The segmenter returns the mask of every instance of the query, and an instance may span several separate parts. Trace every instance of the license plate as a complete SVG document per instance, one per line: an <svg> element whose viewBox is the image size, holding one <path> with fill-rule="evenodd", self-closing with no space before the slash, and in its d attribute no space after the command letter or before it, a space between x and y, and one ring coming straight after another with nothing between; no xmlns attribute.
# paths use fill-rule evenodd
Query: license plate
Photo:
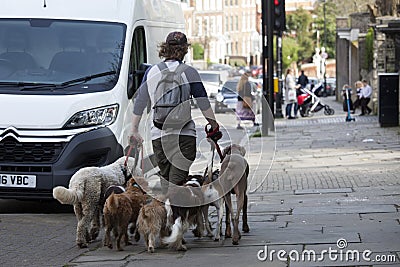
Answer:
<svg viewBox="0 0 400 267"><path fill-rule="evenodd" d="M31 175L11 174L0 174L0 186L5 187L18 187L31 188L35 188L36 186L36 177L35 175Z"/></svg>

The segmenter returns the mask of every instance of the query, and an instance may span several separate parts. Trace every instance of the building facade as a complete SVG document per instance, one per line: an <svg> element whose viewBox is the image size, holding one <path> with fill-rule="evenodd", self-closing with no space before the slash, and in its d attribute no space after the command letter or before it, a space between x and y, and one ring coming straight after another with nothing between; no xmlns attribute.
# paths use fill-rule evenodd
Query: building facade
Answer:
<svg viewBox="0 0 400 267"><path fill-rule="evenodd" d="M182 2L182 6L184 11L186 22L186 32L191 43L199 43L204 49L204 59L211 63L226 63L227 59L233 56L237 57L241 57L246 60L245 65L249 64L252 59L255 55L258 62L261 55L261 36L259 24L260 22L261 6L261 0L187 0ZM240 66L244 63L237 62Z"/></svg>

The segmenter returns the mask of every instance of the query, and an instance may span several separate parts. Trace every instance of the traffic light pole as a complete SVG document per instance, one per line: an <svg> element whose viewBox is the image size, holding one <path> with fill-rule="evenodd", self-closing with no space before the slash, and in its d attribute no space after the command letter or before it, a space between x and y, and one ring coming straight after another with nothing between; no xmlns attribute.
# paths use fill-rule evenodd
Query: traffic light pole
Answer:
<svg viewBox="0 0 400 267"><path fill-rule="evenodd" d="M274 131L274 122L273 118L274 106L274 101L273 94L274 96L273 65L273 26L274 22L273 17L273 12L274 8L272 0L262 0L262 27L263 49L263 95L268 103L271 110L271 112L269 112L268 108L263 105L262 118L262 135L267 136L268 134L268 130Z"/></svg>
<svg viewBox="0 0 400 267"><path fill-rule="evenodd" d="M276 36L276 54L277 58L276 62L277 64L276 68L276 72L278 80L278 91L276 94L276 108L275 117L278 118L283 118L282 107L282 88L283 82L281 76L282 78L282 32L279 32Z"/></svg>

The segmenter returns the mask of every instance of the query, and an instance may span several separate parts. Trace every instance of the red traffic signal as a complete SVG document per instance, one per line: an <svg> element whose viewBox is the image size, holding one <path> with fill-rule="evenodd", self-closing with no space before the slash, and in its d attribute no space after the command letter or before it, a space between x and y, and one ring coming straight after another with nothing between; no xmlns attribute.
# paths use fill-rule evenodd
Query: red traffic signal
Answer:
<svg viewBox="0 0 400 267"><path fill-rule="evenodd" d="M273 14L274 22L274 28L273 26L275 32L282 32L286 29L285 20L285 1L283 0L274 0Z"/></svg>

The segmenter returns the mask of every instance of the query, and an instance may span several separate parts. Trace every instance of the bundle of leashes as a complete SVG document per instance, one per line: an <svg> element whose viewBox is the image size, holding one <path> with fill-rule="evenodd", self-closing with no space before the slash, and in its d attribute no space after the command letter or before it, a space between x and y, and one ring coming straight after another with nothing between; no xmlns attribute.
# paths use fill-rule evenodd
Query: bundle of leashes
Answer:
<svg viewBox="0 0 400 267"><path fill-rule="evenodd" d="M222 133L219 129L219 127L214 128L213 130L210 124L207 124L205 127L206 137L212 141L211 146L211 150L212 154L210 162L207 166L207 173L209 181L210 182L212 182L213 169L212 171L214 158L215 148L217 151L221 162L223 161L224 157L221 151L220 147L218 143L218 140L222 138Z"/></svg>
<svg viewBox="0 0 400 267"><path fill-rule="evenodd" d="M126 159L125 159L123 168L123 172L125 176L125 182L129 180L132 176L132 171L128 169L128 160L132 153L133 148L134 149L133 153L134 159L133 172L135 172L138 164L139 158L139 154L140 152L141 163L141 167L142 177L144 173L143 153L142 144L137 141L134 137L130 137L130 139L128 151L126 154Z"/></svg>
<svg viewBox="0 0 400 267"><path fill-rule="evenodd" d="M223 159L224 158L221 151L220 147L218 144L218 140L222 138L222 133L219 129L219 127L217 127L214 129L213 130L210 124L207 124L205 127L206 137L213 141L214 144L220 157L221 163Z"/></svg>

